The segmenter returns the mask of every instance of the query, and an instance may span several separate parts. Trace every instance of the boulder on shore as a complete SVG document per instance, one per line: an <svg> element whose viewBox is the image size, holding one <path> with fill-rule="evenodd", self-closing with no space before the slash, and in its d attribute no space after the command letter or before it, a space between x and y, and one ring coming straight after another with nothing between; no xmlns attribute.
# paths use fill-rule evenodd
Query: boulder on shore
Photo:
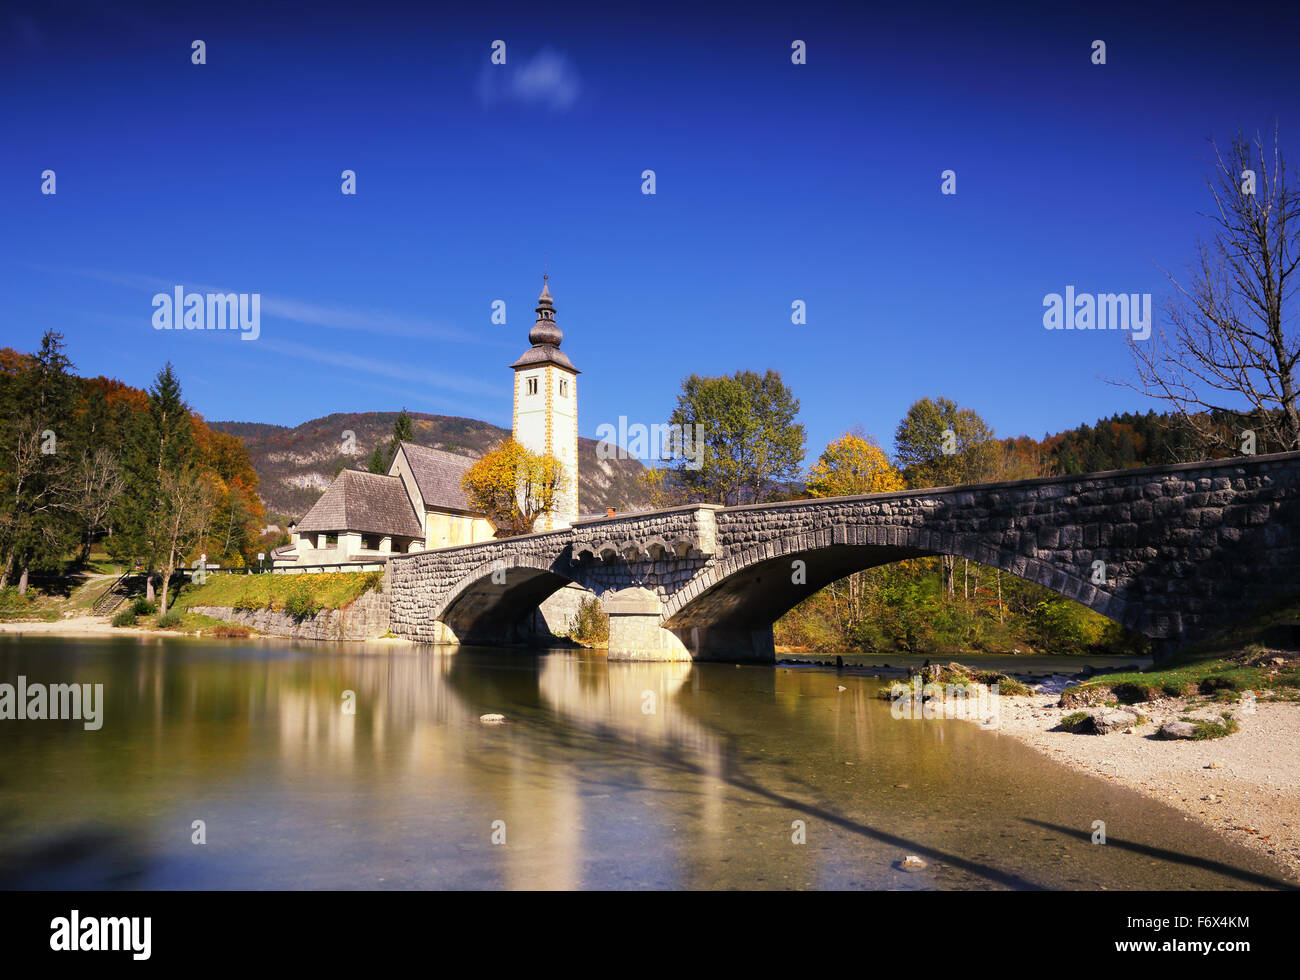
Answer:
<svg viewBox="0 0 1300 980"><path fill-rule="evenodd" d="M1167 721L1161 727L1157 736L1163 739L1194 739L1197 732L1197 726L1191 722L1175 721Z"/></svg>
<svg viewBox="0 0 1300 980"><path fill-rule="evenodd" d="M1097 734L1108 734L1130 728L1139 723L1139 718L1137 714L1123 710L1107 708L1103 708L1090 712L1093 730Z"/></svg>

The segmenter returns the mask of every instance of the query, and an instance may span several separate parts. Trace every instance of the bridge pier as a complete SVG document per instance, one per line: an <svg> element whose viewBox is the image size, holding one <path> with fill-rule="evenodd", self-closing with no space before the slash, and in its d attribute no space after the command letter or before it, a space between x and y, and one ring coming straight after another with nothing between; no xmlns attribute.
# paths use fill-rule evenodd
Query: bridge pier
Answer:
<svg viewBox="0 0 1300 980"><path fill-rule="evenodd" d="M717 626L673 628L672 632L678 636L694 661L715 661L731 663L760 663L771 664L776 662L774 639L772 625L754 627L721 627Z"/></svg>
<svg viewBox="0 0 1300 980"><path fill-rule="evenodd" d="M692 656L675 634L661 627L661 602L655 594L643 588L630 588L611 593L602 599L602 604L609 617L608 659L640 661L690 661Z"/></svg>

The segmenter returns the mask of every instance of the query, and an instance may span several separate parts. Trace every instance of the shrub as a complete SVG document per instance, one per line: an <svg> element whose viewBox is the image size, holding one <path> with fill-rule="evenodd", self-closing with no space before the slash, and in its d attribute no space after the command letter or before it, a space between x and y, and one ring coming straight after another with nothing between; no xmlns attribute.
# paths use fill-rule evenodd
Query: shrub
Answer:
<svg viewBox="0 0 1300 980"><path fill-rule="evenodd" d="M153 615L157 610L156 604L143 597L138 597L133 602L130 608L133 615L137 616L144 615Z"/></svg>
<svg viewBox="0 0 1300 980"><path fill-rule="evenodd" d="M179 609L173 608L157 618L156 624L157 628L164 629L168 629L180 626L182 621L182 614Z"/></svg>
<svg viewBox="0 0 1300 980"><path fill-rule="evenodd" d="M133 606L121 609L112 619L110 624L114 627L119 627L134 626L136 623L136 616Z"/></svg>
<svg viewBox="0 0 1300 980"><path fill-rule="evenodd" d="M262 608L264 604L263 601L247 593L237 597L232 608L238 611L256 611Z"/></svg>
<svg viewBox="0 0 1300 980"><path fill-rule="evenodd" d="M1028 686L1019 681L1012 678L1007 678L997 682L999 695L1008 696L1026 696L1031 695L1035 692Z"/></svg>
<svg viewBox="0 0 1300 980"><path fill-rule="evenodd" d="M576 641L583 643L607 643L609 636L609 620L599 600L593 596L582 601L577 614L570 623L569 636Z"/></svg>
<svg viewBox="0 0 1300 980"><path fill-rule="evenodd" d="M1202 694L1215 694L1221 691L1237 691L1239 686L1235 678L1225 676L1211 676L1200 680L1199 689Z"/></svg>
<svg viewBox="0 0 1300 980"><path fill-rule="evenodd" d="M1142 703L1153 700L1159 692L1153 685L1139 682L1123 682L1112 686L1112 692L1121 703L1128 704Z"/></svg>
<svg viewBox="0 0 1300 980"><path fill-rule="evenodd" d="M307 576L298 576L303 580L296 584L285 600L284 611L299 621L317 614L322 607L311 588L305 580Z"/></svg>
<svg viewBox="0 0 1300 980"><path fill-rule="evenodd" d="M1193 740L1204 740L1225 737L1238 731L1239 727L1238 723L1230 717L1225 715L1222 722L1209 721L1190 718L1183 718L1182 720L1192 722L1196 727L1196 731L1193 736Z"/></svg>
<svg viewBox="0 0 1300 980"><path fill-rule="evenodd" d="M1061 719L1060 726L1063 730L1075 733L1085 731L1091 727L1092 721L1091 716L1086 712L1078 711L1066 715Z"/></svg>

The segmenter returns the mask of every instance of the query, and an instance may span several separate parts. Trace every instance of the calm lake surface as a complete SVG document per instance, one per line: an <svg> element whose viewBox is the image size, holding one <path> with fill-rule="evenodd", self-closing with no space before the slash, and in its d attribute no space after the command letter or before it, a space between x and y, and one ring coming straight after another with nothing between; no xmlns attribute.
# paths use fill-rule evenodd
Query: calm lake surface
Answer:
<svg viewBox="0 0 1300 980"><path fill-rule="evenodd" d="M0 682L104 684L104 727L90 732L76 721L0 720L0 886L8 888L441 888L1220 889L1281 887L1271 865L1133 792L1071 772L998 733L958 720L895 720L873 693L882 681L818 668L608 663L596 653L471 649L442 654L410 647L139 637L76 639L0 636ZM915 873L894 867L906 855L919 855L929 866ZM1106 821L1107 845L1091 844L1093 820ZM792 822L804 821L806 844L792 844ZM196 819L205 822L206 845L191 843ZM507 724L485 727L479 716L504 713ZM504 821L505 844L492 843L496 821ZM355 714L342 708L348 691L355 693Z"/></svg>

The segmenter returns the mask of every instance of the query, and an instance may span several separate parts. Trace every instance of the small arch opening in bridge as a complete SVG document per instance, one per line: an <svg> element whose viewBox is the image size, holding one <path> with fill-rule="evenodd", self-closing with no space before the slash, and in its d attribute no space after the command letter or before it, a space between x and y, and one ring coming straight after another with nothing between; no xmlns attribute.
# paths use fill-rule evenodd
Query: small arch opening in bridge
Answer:
<svg viewBox="0 0 1300 980"><path fill-rule="evenodd" d="M448 599L438 618L456 641L463 644L544 646L549 643L565 641L583 603L595 598L594 594L580 584L550 568L499 562L484 566L466 579L461 588Z"/></svg>

